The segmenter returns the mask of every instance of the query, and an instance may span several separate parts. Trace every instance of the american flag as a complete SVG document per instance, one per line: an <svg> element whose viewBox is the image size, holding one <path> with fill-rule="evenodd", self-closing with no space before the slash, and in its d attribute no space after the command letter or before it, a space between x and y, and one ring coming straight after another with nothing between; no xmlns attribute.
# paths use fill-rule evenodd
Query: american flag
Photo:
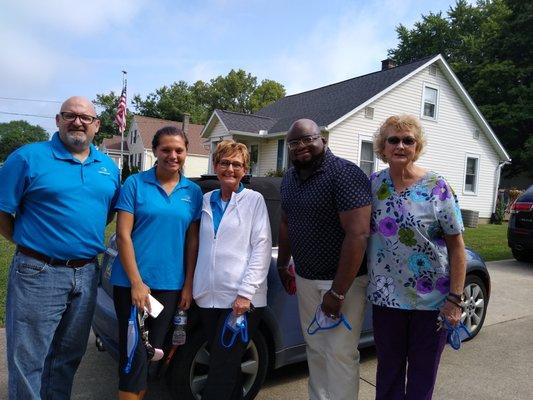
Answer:
<svg viewBox="0 0 533 400"><path fill-rule="evenodd" d="M121 97L120 97L117 109L117 113L114 121L118 128L121 134L123 134L125 130L126 126L126 110L127 106L126 91L126 86L122 91Z"/></svg>

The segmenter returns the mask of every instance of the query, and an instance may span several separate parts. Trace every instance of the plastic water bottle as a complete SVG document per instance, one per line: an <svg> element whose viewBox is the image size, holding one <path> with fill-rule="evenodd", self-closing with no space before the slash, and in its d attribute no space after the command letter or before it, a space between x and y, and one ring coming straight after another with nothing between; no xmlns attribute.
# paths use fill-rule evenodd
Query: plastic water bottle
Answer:
<svg viewBox="0 0 533 400"><path fill-rule="evenodd" d="M179 309L174 317L173 322L174 326L174 330L172 338L172 346L179 346L185 344L186 338L186 330L185 330L187 323L187 314L185 310Z"/></svg>

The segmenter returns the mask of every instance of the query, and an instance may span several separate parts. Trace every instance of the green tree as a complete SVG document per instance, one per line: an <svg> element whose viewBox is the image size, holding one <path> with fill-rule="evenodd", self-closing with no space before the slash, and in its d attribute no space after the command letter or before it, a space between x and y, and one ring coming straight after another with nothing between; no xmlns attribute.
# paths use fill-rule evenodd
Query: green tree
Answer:
<svg viewBox="0 0 533 400"><path fill-rule="evenodd" d="M96 99L92 101L100 112L96 114L100 120L100 128L98 133L94 139L94 144L99 144L106 138L110 138L115 135L121 135L114 121L116 114L120 95L116 94L112 91L107 94L97 94ZM133 117L129 109L127 109L126 122L126 130L123 135L127 136L127 130L131 123Z"/></svg>
<svg viewBox="0 0 533 400"><path fill-rule="evenodd" d="M227 75L214 78L207 82L200 80L191 85L183 81L176 82L169 86L164 86L149 94L144 99L139 95L134 96L133 103L138 113L142 115L171 120L181 120L184 113L188 113L191 117L191 122L202 124L207 121L213 110L218 109L246 113L254 112L271 102L277 100L285 95L285 89L280 83L270 80L264 80L257 86L257 78L241 69L237 70L232 69Z"/></svg>
<svg viewBox="0 0 533 400"><path fill-rule="evenodd" d="M226 76L220 76L210 81L210 91L211 109L215 108L244 113L251 112L250 101L253 91L257 88L257 78L241 69L236 71L232 69Z"/></svg>
<svg viewBox="0 0 533 400"><path fill-rule="evenodd" d="M397 47L389 50L389 55L399 64L439 53L443 54L509 153L514 162L508 171L510 175L529 170L533 162L532 116L533 108L532 72L533 16L533 2L517 0L481 0L472 5L463 0L459 0L447 12L445 17L442 13L425 15L411 30L402 25L396 27L399 43Z"/></svg>
<svg viewBox="0 0 533 400"><path fill-rule="evenodd" d="M11 152L24 145L29 143L41 141L46 141L50 138L44 128L37 125L32 125L26 121L22 120L18 120L5 123L0 123L0 161L4 161Z"/></svg>
<svg viewBox="0 0 533 400"><path fill-rule="evenodd" d="M279 99L284 97L286 93L285 88L279 83L275 81L266 79L261 82L261 83L253 92L250 98L250 109L252 113L257 111L271 103Z"/></svg>
<svg viewBox="0 0 533 400"><path fill-rule="evenodd" d="M151 93L144 99L139 95L135 95L133 99L133 103L137 111L140 115L176 121L181 120L184 113L188 113L191 117L191 122L196 123L203 121L206 117L202 105L197 98L197 93L185 81L179 81L172 84L170 87L164 86ZM197 81L199 87L201 81Z"/></svg>

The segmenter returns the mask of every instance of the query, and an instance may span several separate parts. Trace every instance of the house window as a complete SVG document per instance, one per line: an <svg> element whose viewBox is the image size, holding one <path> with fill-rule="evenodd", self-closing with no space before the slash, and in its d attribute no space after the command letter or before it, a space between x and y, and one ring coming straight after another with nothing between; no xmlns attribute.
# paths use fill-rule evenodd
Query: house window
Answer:
<svg viewBox="0 0 533 400"><path fill-rule="evenodd" d="M436 65L432 64L434 65L430 65L428 69L429 69L429 74L432 76L436 76L437 74L437 69Z"/></svg>
<svg viewBox="0 0 533 400"><path fill-rule="evenodd" d="M432 119L437 119L438 92L437 88L426 86L424 86L423 91L423 108L422 112L423 116Z"/></svg>
<svg viewBox="0 0 533 400"><path fill-rule="evenodd" d="M479 158L474 156L467 156L466 161L464 191L470 193L477 193L478 178L479 164Z"/></svg>
<svg viewBox="0 0 533 400"><path fill-rule="evenodd" d="M373 119L374 115L374 108L372 107L365 107L365 118L369 119Z"/></svg>
<svg viewBox="0 0 533 400"><path fill-rule="evenodd" d="M277 150L276 169L278 171L282 171L283 169L283 160L285 145L285 140L283 139L279 139L277 143Z"/></svg>
<svg viewBox="0 0 533 400"><path fill-rule="evenodd" d="M359 166L367 176L370 176L374 171L375 159L373 149L373 143L369 141L363 141L361 142Z"/></svg>

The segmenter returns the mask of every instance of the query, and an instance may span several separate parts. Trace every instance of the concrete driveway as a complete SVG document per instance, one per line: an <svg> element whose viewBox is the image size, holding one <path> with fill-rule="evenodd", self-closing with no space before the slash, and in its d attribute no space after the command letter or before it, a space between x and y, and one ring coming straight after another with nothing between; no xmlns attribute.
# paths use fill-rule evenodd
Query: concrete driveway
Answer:
<svg viewBox="0 0 533 400"><path fill-rule="evenodd" d="M434 399L459 400L495 399L502 400L525 400L533 398L533 265L508 260L487 263L492 281L492 291L488 312L483 329L474 340L464 344L460 351L454 351L447 347L443 355ZM99 353L94 347L94 337L91 337L86 356L83 361L76 378L72 398L76 400L96 399L103 400L116 398L117 376L116 364L107 353ZM288 399L295 400L304 400L308 398L306 384L307 372L306 363L283 367L273 372L256 399L261 400ZM374 349L367 349L362 354L361 367L360 400L370 400L374 398L376 359ZM7 398L7 372L4 361L0 365L0 399ZM150 399L165 399L160 385L145 398ZM0 350L5 351L5 332L0 330Z"/></svg>

